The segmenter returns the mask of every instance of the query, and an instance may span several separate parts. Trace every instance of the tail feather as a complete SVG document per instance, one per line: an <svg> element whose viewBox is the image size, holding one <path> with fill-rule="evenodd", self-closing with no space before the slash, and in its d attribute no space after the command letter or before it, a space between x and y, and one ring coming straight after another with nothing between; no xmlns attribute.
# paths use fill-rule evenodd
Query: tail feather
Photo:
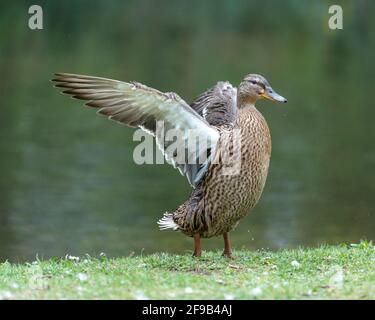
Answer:
<svg viewBox="0 0 375 320"><path fill-rule="evenodd" d="M170 213L166 212L161 219L157 222L159 226L159 229L162 230L171 229L176 230L179 228L177 224L174 221L173 217L173 213Z"/></svg>

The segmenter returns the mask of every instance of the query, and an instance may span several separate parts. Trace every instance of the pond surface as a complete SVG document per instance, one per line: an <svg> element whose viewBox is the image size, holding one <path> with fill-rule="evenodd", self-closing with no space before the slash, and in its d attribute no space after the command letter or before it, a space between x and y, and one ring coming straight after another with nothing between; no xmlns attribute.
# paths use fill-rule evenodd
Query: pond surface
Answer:
<svg viewBox="0 0 375 320"><path fill-rule="evenodd" d="M289 99L287 105L261 101L257 106L267 119L273 138L273 151L268 179L261 201L232 234L233 247L252 249L266 248L275 249L291 247L357 242L364 239L375 239L375 129L374 51L375 47L374 3L370 1L343 2L345 17L343 30L333 31L327 28L327 2L321 1L302 5L299 1L267 1L264 5L259 1L218 2L215 8L203 2L160 2L157 8L144 1L115 2L108 7L105 1L76 2L45 4L44 30L32 31L27 28L27 1L0 8L0 109L0 260L21 261L57 256L105 253L109 256L148 253L162 251L182 253L192 250L192 240L176 232L158 230L156 222L165 211L172 211L189 196L191 191L184 177L168 165L134 165L132 153L136 143L132 141L133 130L98 117L93 110L82 107L82 103L61 95L49 82L54 72L73 72L142 82L164 91L175 91L188 101L219 80L229 80L236 86L246 73L260 73L266 76L276 91ZM203 240L204 249L222 249L222 238Z"/></svg>

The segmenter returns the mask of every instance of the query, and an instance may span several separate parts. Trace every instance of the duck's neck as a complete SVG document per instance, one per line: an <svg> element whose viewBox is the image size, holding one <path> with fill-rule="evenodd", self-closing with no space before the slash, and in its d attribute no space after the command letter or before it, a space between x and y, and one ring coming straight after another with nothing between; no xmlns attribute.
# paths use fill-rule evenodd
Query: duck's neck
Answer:
<svg viewBox="0 0 375 320"><path fill-rule="evenodd" d="M262 115L256 107L254 103L246 103L248 104L244 104L240 106L239 107L238 112L240 117L246 115L251 115L252 118L252 115Z"/></svg>
<svg viewBox="0 0 375 320"><path fill-rule="evenodd" d="M243 95L241 91L238 91L237 96L238 106L240 109L243 105L243 107L250 105L255 106L255 102L257 101L257 97L256 97L252 95L244 94Z"/></svg>
<svg viewBox="0 0 375 320"><path fill-rule="evenodd" d="M249 110L254 109L256 110L255 104L255 100L254 102L249 102L241 103L238 105L238 109L241 110Z"/></svg>
<svg viewBox="0 0 375 320"><path fill-rule="evenodd" d="M237 95L237 104L238 110L240 113L245 112L258 112L258 111L255 106L255 104L257 100L255 97L247 95L243 95L239 92Z"/></svg>

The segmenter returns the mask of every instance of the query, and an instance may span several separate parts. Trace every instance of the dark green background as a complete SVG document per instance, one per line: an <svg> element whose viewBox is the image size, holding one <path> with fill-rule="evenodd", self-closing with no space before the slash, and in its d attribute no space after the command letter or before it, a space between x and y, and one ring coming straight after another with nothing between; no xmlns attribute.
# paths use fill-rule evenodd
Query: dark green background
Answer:
<svg viewBox="0 0 375 320"><path fill-rule="evenodd" d="M283 105L262 101L257 105L268 121L273 137L273 152L268 180L260 203L233 234L233 245L238 248L280 248L304 245L314 246L324 243L358 242L361 238L374 239L375 235L375 166L374 103L375 1L251 1L31 1L0 1L0 259L14 261L70 254L98 254L102 251L111 256L154 251L183 252L192 249L191 239L174 232L158 231L156 221L165 211L174 209L189 196L190 190L184 177L168 165L138 166L133 163L132 130L98 117L79 102L60 95L49 82L54 72L73 72L142 82L164 91L175 91L189 102L198 94L220 80L228 80L237 85L246 73L262 73L280 94L288 98L289 104ZM344 29L333 31L328 28L328 6L335 3L342 5L344 12ZM28 6L39 3L44 10L44 30L33 31L28 28ZM223 242L219 238L203 241L204 248L221 248Z"/></svg>

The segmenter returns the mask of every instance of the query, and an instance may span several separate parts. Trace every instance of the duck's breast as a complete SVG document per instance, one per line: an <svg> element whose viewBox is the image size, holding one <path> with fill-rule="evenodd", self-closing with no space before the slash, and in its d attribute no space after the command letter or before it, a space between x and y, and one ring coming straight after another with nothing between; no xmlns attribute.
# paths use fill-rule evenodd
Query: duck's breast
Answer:
<svg viewBox="0 0 375 320"><path fill-rule="evenodd" d="M240 144L233 142L234 155L239 150L240 165L239 170L228 170L228 165L221 162L212 164L205 180L204 195L204 202L206 221L209 228L208 233L215 235L229 231L237 224L238 220L245 216L257 203L263 190L267 176L271 152L271 138L268 126L264 118L255 107L251 107L239 110L239 117L235 127L229 131L229 140L240 133ZM228 150L228 143L221 147Z"/></svg>

